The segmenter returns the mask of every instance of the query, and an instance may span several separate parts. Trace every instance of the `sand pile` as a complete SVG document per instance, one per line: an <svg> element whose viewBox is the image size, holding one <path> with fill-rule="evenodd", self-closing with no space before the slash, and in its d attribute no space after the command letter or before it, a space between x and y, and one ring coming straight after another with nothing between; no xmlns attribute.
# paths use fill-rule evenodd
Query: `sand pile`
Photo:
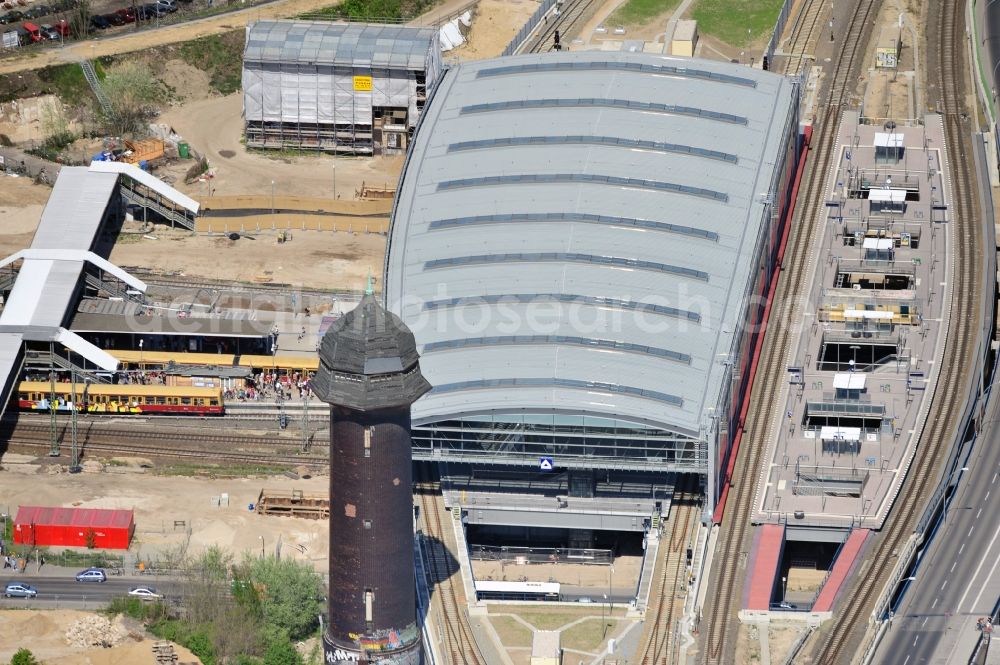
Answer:
<svg viewBox="0 0 1000 665"><path fill-rule="evenodd" d="M97 647L110 648L118 645L129 637L129 632L118 619L113 622L99 615L87 615L73 622L68 628L65 634L67 643L72 647L81 648Z"/></svg>

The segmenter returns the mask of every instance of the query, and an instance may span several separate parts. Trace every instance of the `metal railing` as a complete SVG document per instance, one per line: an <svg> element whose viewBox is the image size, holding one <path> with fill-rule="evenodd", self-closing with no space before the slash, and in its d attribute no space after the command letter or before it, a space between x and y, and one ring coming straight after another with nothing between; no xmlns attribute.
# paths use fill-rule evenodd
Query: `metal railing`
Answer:
<svg viewBox="0 0 1000 665"><path fill-rule="evenodd" d="M600 549L568 548L547 548L507 546L469 545L469 559L480 561L496 561L519 564L526 563L572 563L590 565L610 565L614 563L614 556L612 550Z"/></svg>
<svg viewBox="0 0 1000 665"><path fill-rule="evenodd" d="M544 0L542 3L504 50L501 56L509 56L514 54L527 39L544 17L550 10L556 4L557 0Z"/></svg>

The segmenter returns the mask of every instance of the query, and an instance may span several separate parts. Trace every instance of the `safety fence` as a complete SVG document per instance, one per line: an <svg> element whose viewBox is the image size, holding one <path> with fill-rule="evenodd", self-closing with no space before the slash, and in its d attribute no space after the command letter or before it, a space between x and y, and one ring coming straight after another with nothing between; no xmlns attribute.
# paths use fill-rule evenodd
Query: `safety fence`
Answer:
<svg viewBox="0 0 1000 665"><path fill-rule="evenodd" d="M768 63L773 62L774 54L781 39L784 30L791 12L795 0L784 0L784 1L775 24L774 30L766 48L765 53Z"/></svg>
<svg viewBox="0 0 1000 665"><path fill-rule="evenodd" d="M504 563L521 564L544 563L572 563L592 565L611 565L614 561L613 551L604 549L562 548L541 548L510 546L469 545L469 552L471 560L486 561L499 561Z"/></svg>
<svg viewBox="0 0 1000 665"><path fill-rule="evenodd" d="M556 4L557 0L544 0L538 8L504 50L502 54L504 56L513 55L517 50L527 39L534 29L542 20L550 9ZM786 4L789 4L791 0L786 0Z"/></svg>

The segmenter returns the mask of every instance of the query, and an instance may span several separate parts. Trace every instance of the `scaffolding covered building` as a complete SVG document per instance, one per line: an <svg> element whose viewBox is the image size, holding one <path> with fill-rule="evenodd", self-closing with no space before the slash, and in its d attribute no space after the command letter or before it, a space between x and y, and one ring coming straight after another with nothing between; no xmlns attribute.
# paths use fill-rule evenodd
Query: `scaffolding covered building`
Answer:
<svg viewBox="0 0 1000 665"><path fill-rule="evenodd" d="M244 117L246 145L258 148L296 148L348 154L371 155L404 151L430 90L442 72L438 30L431 28L365 24L341 24L322 21L259 21L248 26L243 62Z"/></svg>

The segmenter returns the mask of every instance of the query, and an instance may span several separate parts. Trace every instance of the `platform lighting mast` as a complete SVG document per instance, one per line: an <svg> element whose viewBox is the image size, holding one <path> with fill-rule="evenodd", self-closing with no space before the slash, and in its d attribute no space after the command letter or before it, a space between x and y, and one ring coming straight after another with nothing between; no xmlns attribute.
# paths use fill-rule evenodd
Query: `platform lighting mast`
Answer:
<svg viewBox="0 0 1000 665"><path fill-rule="evenodd" d="M55 378L56 374L55 361L55 353L54 342L50 342L50 365L49 369L50 387L49 403L50 419L50 446L49 457L58 457L60 454L60 448L57 435L57 417L56 382Z"/></svg>

